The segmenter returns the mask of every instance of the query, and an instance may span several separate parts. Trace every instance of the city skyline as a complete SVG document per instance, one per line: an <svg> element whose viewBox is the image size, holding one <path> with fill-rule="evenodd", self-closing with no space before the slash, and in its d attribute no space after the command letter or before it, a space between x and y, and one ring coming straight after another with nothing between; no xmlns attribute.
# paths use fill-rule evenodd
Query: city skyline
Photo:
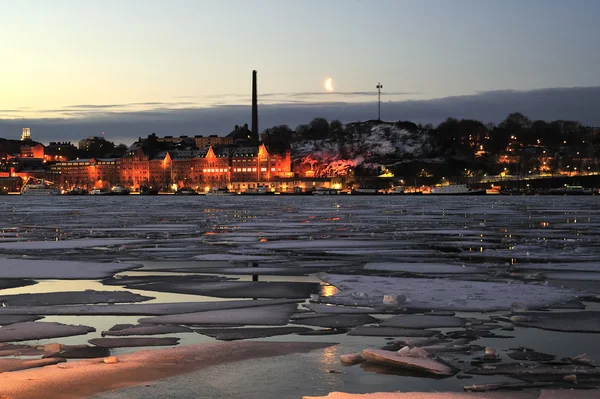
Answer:
<svg viewBox="0 0 600 399"><path fill-rule="evenodd" d="M118 141L131 141L154 130L148 127L157 121L162 134L225 134L236 124L249 123L250 71L258 69L261 128L284 122L293 126L319 116L345 121L376 118L376 83L384 83L382 119L437 123L449 116L462 117L449 113L465 99L477 102L503 92L505 99L490 105L502 108L498 115L513 111L532 113L526 109L503 109L515 102L506 96L535 93L548 88L573 88L570 93L582 94L582 88L599 88L600 80L594 69L600 58L593 46L600 33L594 21L600 5L590 0L582 0L572 4L559 1L507 1L500 3L468 1L381 1L374 4L355 1L304 2L300 3L256 1L251 8L244 2L230 2L226 5L209 2L177 1L170 3L132 1L95 4L63 0L52 3L52 8L39 1L4 4L0 34L9 39L0 46L8 61L0 66L3 94L0 98L0 136L20 133L20 128L31 125L34 138L76 139L68 130L79 130L78 137L104 133ZM545 117L542 108L539 118L576 118L587 124L597 124L594 113L568 113ZM467 105L464 116L494 122L495 116ZM589 105L586 95L569 99L575 107ZM537 101L530 98L523 106L533 108ZM333 91L325 87L329 78ZM436 114L427 110L440 107Z"/></svg>

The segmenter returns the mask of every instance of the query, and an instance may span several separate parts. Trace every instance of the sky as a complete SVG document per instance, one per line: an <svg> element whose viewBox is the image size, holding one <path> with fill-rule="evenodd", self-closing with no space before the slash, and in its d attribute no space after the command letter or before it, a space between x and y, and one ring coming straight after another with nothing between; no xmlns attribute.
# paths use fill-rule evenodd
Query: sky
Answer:
<svg viewBox="0 0 600 399"><path fill-rule="evenodd" d="M205 0L105 0L101 2L76 0L0 0L0 137L19 137L20 127L35 126L31 133L41 141L72 139L101 133L123 140L153 132L153 123L165 134L227 134L234 125L248 122L252 69L258 70L261 111L261 128L273 124L306 122L319 115L348 121L376 117L376 83L383 83L382 118L389 120L408 120L420 117L427 123L426 109L458 98L448 113L467 98L476 103L491 93L513 91L530 99L532 93L550 94L540 89L577 88L569 93L590 93L580 88L600 88L600 52L596 50L600 41L599 0L375 0L252 0L209 1ZM556 115L561 118L578 117L588 124L596 123L596 113ZM472 117L491 115L494 110L471 107ZM331 77L334 91L328 92L323 83ZM452 115L434 116L429 122Z"/></svg>

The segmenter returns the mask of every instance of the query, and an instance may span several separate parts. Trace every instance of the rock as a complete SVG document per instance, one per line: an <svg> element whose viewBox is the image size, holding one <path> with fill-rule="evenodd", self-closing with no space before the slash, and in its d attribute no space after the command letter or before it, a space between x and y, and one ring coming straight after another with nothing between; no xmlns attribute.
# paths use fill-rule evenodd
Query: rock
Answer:
<svg viewBox="0 0 600 399"><path fill-rule="evenodd" d="M103 361L106 364L114 364L119 362L119 359L115 356L111 356L104 358Z"/></svg>
<svg viewBox="0 0 600 399"><path fill-rule="evenodd" d="M415 371L422 372L428 374L443 376L452 376L457 372L451 367L434 359L428 358L417 358L406 356L400 356L396 353L387 351L367 349L362 352L362 357L371 362L378 363Z"/></svg>
<svg viewBox="0 0 600 399"><path fill-rule="evenodd" d="M340 356L340 360L342 364L347 365L354 365L362 362L365 361L365 360L360 353L356 353L354 354L344 354Z"/></svg>

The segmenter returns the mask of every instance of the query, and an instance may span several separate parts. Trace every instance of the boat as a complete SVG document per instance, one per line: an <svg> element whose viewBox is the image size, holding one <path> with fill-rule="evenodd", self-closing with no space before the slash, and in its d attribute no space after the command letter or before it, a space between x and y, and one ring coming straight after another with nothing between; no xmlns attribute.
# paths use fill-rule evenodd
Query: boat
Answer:
<svg viewBox="0 0 600 399"><path fill-rule="evenodd" d="M21 195L59 195L60 191L58 188L52 187L52 183L46 181L42 179L29 178L23 186L21 190Z"/></svg>
<svg viewBox="0 0 600 399"><path fill-rule="evenodd" d="M470 188L465 184L451 184L449 185L433 187L432 186L430 194L433 195L485 195L487 190L483 189L474 189Z"/></svg>
<svg viewBox="0 0 600 399"><path fill-rule="evenodd" d="M331 188L316 188L313 192L313 194L318 195L337 195L341 192L339 190Z"/></svg>
<svg viewBox="0 0 600 399"><path fill-rule="evenodd" d="M88 193L88 191L84 189L77 187L76 187L71 190L67 192L66 191L66 195L87 195Z"/></svg>
<svg viewBox="0 0 600 399"><path fill-rule="evenodd" d="M396 186L389 190L388 193L394 195L401 195L405 194L404 189L404 187Z"/></svg>
<svg viewBox="0 0 600 399"><path fill-rule="evenodd" d="M127 188L120 186L113 186L110 192L111 195L128 195L130 194L130 190Z"/></svg>
<svg viewBox="0 0 600 399"><path fill-rule="evenodd" d="M106 195L110 194L110 192L102 189L93 189L90 193L90 195Z"/></svg>
<svg viewBox="0 0 600 399"><path fill-rule="evenodd" d="M259 186L255 188L249 188L247 189L243 192L240 194L249 195L264 195L271 194L273 193L269 191L267 186Z"/></svg>
<svg viewBox="0 0 600 399"><path fill-rule="evenodd" d="M356 188L358 189L353 189L351 192L352 195L374 195L381 194L378 189L374 188Z"/></svg>
<svg viewBox="0 0 600 399"><path fill-rule="evenodd" d="M140 189L139 194L142 195L158 195L158 189L148 188L150 187L145 186L141 186Z"/></svg>
<svg viewBox="0 0 600 399"><path fill-rule="evenodd" d="M230 195L234 195L237 193L229 191L229 189L227 188L216 188L216 187L206 192L206 195L215 195L219 196Z"/></svg>
<svg viewBox="0 0 600 399"><path fill-rule="evenodd" d="M590 188L585 188L581 186L577 185L578 186L572 186L566 185L563 187L549 190L548 194L553 195L593 195L594 191Z"/></svg>
<svg viewBox="0 0 600 399"><path fill-rule="evenodd" d="M175 192L175 195L198 195L198 193L194 190L190 188L181 188Z"/></svg>

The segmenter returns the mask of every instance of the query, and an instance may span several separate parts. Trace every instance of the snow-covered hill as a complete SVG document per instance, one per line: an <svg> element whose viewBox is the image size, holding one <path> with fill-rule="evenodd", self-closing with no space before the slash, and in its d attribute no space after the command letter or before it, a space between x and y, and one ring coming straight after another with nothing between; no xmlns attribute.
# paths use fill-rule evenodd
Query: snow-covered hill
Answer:
<svg viewBox="0 0 600 399"><path fill-rule="evenodd" d="M404 122L392 123L373 121L346 124L341 133L334 137L315 140L302 140L292 143L292 154L296 165L318 166L319 168L331 171L335 174L345 174L346 170L358 166L372 168L405 160L429 157L434 148L432 137L429 131L420 128L413 124Z"/></svg>

